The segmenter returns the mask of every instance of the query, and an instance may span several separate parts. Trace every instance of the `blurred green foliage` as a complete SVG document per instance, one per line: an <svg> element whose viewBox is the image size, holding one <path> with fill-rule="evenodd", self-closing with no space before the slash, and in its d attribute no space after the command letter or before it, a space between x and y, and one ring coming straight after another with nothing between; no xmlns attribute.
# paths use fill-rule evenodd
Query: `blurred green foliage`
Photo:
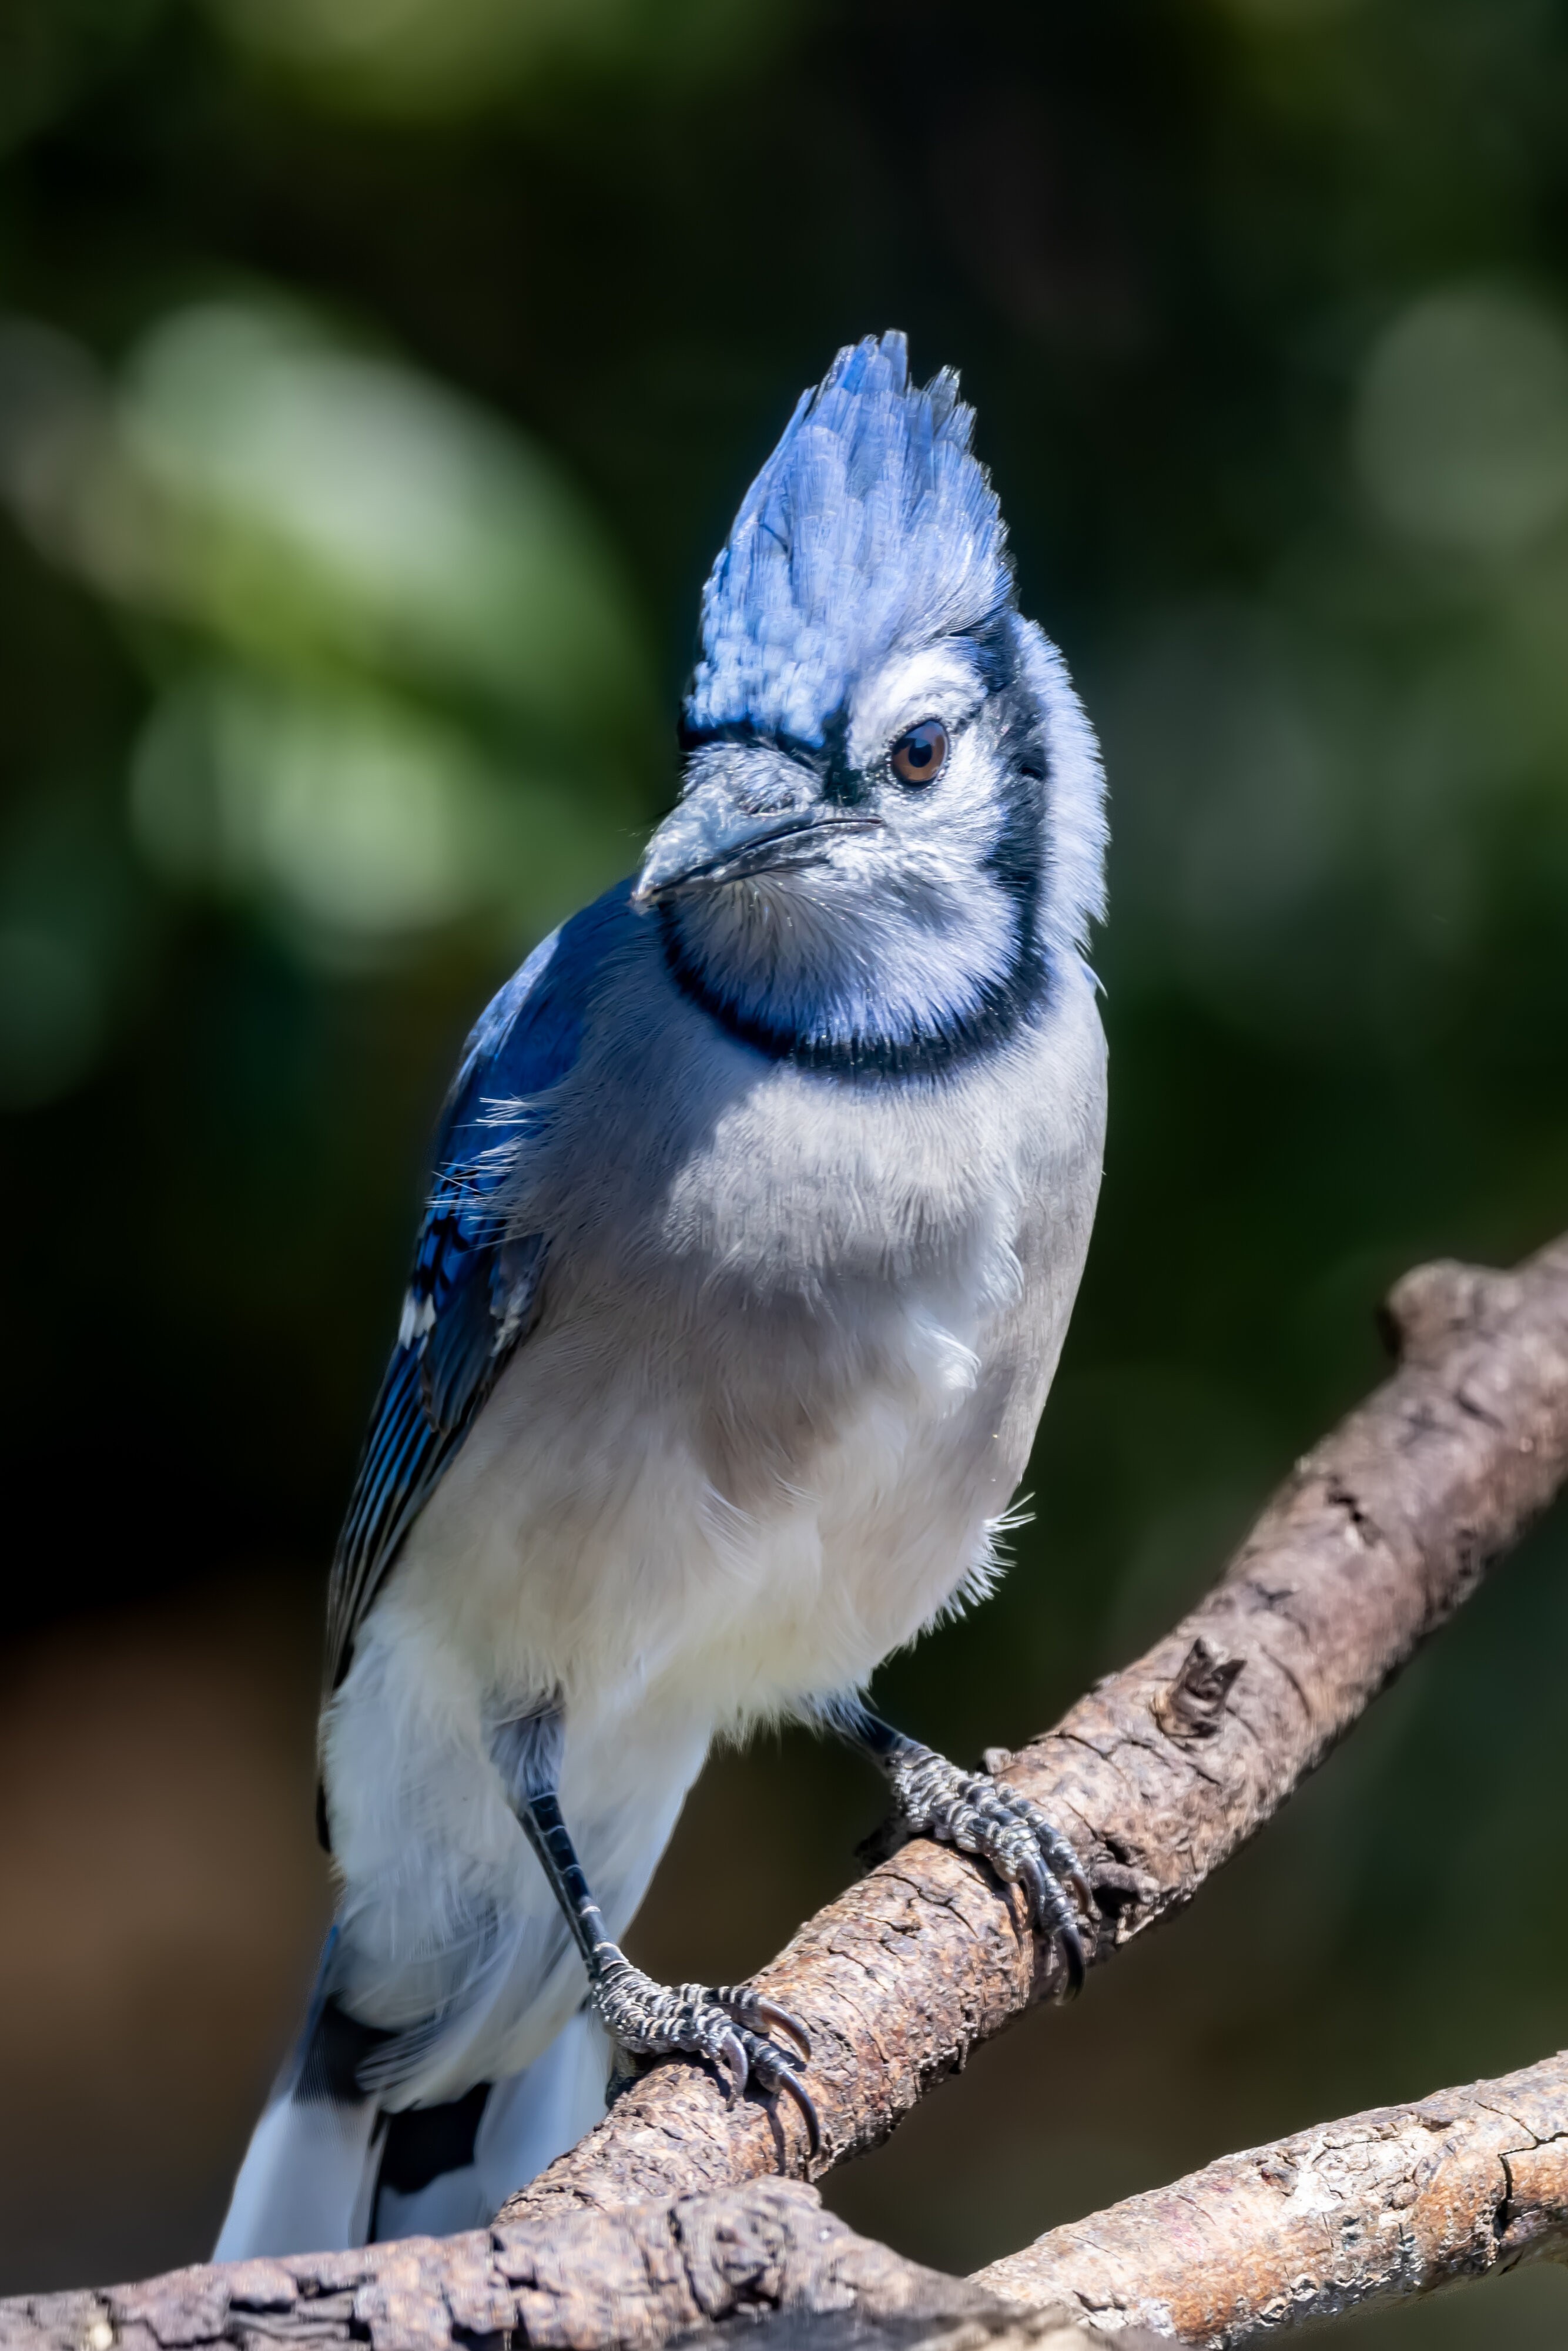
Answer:
<svg viewBox="0 0 1568 2351"><path fill-rule="evenodd" d="M1025 1735L1201 1585L1291 1456L1378 1374L1370 1308L1388 1278L1425 1252L1514 1258L1568 1222L1568 26L1552 0L6 0L0 16L0 1067L8 1268L3 1408L26 1522L13 1549L12 1622L247 1558L325 1560L392 1316L433 1112L465 1022L534 937L621 870L674 786L673 721L706 563L795 395L847 338L901 324L922 370L958 364L1011 522L1027 605L1062 643L1105 739L1113 792L1112 920L1100 949L1114 1067L1109 1178L1089 1277L1032 1476L1038 1517L995 1604L888 1671L886 1702L956 1750ZM961 2195L895 2147L844 2184L862 2216L955 2262L1249 2136L1529 2059L1568 2036L1563 1836L1568 1558L1551 1528L1238 1871L1098 2012L1166 2069L1161 2097L1082 2131L1095 2083L1080 2064L1072 2117L1013 2112L993 2072L980 2168ZM815 1793L782 1914L845 1867L850 1781L791 1745L788 1785ZM1501 2339L1464 2304L1387 2323L1430 2344ZM1561 2339L1562 2300L1544 2317L1504 2302L1517 2342ZM1076 2018L1028 2030L1097 2049L1109 2080L1116 2051ZM716 1784L740 1792L786 1784L767 1757ZM1014 2214L1002 2175L1038 2182L1032 2210Z"/></svg>

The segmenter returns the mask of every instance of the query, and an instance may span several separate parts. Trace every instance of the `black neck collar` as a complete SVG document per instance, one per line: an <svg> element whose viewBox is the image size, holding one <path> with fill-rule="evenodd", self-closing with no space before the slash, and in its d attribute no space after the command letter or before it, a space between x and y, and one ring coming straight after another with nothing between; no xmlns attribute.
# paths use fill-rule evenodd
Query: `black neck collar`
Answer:
<svg viewBox="0 0 1568 2351"><path fill-rule="evenodd" d="M811 1072L845 1077L896 1078L931 1076L946 1072L1005 1041L1040 1003L1046 990L1046 962L1031 933L1020 935L1006 973L983 983L972 1006L949 1019L901 1033L810 1031L768 1019L715 985L707 968L688 953L671 909L663 917L663 943L667 965L680 989L733 1039L773 1061Z"/></svg>

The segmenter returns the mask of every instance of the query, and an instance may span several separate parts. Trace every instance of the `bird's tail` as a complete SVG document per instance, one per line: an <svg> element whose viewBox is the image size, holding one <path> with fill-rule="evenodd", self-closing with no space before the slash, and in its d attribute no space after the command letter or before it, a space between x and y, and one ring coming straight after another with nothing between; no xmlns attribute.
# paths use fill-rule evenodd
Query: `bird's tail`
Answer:
<svg viewBox="0 0 1568 2351"><path fill-rule="evenodd" d="M353 2023L324 1989L334 1944L329 1938L304 2033L250 2139L214 2254L217 2261L347 2248L414 2234L443 2234L486 2224L503 2201L583 2135L604 2112L609 2044L595 2017L580 2010L528 2070L493 2084L481 2082L455 2099L389 2113L357 2084L360 2061L382 2036Z"/></svg>
<svg viewBox="0 0 1568 2351"><path fill-rule="evenodd" d="M217 2261L349 2248L367 2241L378 2182L382 2121L372 2100L351 2106L300 2096L297 2084L277 2090L256 2125L237 2177L214 2254Z"/></svg>

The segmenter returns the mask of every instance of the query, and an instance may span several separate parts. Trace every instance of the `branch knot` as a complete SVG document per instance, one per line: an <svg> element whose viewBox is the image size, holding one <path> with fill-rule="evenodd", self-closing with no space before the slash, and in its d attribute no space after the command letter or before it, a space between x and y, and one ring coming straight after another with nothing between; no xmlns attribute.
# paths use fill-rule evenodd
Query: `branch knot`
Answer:
<svg viewBox="0 0 1568 2351"><path fill-rule="evenodd" d="M1221 1728L1228 1692L1245 1667L1245 1657L1227 1653L1200 1635L1194 1640L1171 1684L1154 1699L1152 1710L1161 1730L1179 1744L1211 1739Z"/></svg>

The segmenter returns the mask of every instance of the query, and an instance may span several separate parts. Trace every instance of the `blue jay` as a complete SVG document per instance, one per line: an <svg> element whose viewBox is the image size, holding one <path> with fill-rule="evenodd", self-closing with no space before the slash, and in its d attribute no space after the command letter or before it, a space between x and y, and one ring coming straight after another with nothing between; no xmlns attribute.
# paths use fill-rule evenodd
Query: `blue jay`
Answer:
<svg viewBox="0 0 1568 2351"><path fill-rule="evenodd" d="M952 373L912 386L903 336L891 333L841 350L751 486L703 593L700 654L682 716L682 791L634 876L565 923L500 990L469 1039L441 1119L430 1203L331 1576L320 1809L340 1892L307 2024L246 2153L217 2250L225 2258L476 2225L602 2114L610 2047L706 2060L737 2094L791 2096L815 2129L804 2029L746 1987L659 1986L618 1948L716 1733L804 1718L857 1740L885 1773L904 1826L946 1838L1026 1887L1037 1924L1082 1972L1074 1906L1088 1895L1072 1851L1030 1802L881 1723L862 1695L883 1656L988 1587L1078 1288L1099 1186L1107 1079L1086 928L1101 910L1104 816L1098 748L1058 652L1017 609L1001 518Z"/></svg>

